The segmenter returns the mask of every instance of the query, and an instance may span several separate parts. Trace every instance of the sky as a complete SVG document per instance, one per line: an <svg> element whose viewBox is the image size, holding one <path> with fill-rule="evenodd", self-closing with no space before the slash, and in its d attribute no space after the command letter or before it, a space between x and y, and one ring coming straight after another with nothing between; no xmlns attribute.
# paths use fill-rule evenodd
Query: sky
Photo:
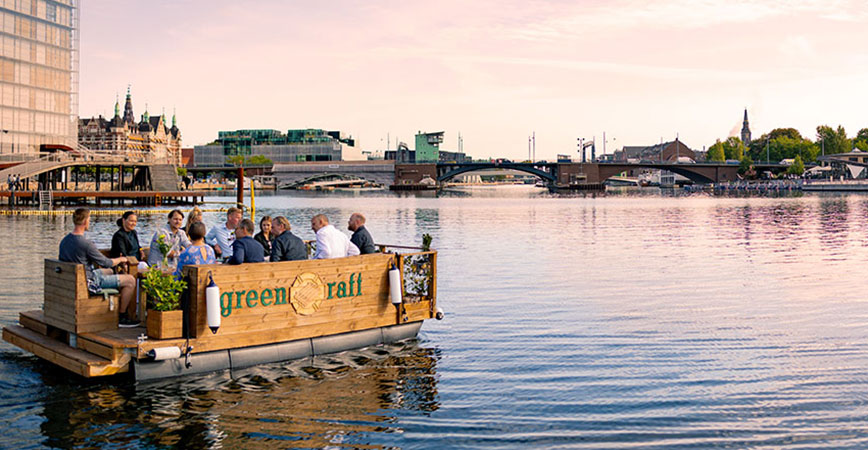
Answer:
<svg viewBox="0 0 868 450"><path fill-rule="evenodd" d="M861 1L617 0L345 1L312 2L287 0L230 1L222 0L88 0L81 2L80 85L79 116L112 115L115 101L130 86L137 117L147 108L151 115L176 113L185 148L211 142L220 130L322 128L351 134L365 151L393 148L397 138L412 147L415 132L445 131L444 150L457 150L460 132L466 153L474 157L528 158L528 137L535 133L536 159L554 159L556 154L577 155L577 138L594 139L601 154L605 132L607 154L626 145L651 145L677 137L696 151L739 132L746 108L754 137L777 127L792 127L814 140L817 125L843 125L850 136L868 125L868 25L868 5Z"/></svg>

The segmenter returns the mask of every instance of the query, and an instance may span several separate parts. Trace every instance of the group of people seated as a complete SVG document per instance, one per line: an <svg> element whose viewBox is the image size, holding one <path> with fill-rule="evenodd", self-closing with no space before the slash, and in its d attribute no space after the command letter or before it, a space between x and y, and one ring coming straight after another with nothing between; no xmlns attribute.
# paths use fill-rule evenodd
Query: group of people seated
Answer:
<svg viewBox="0 0 868 450"><path fill-rule="evenodd" d="M218 257L228 264L288 261L308 259L307 244L292 232L290 222L285 216L263 217L260 221L260 231L254 235L255 230L253 220L243 218L243 210L234 207L228 209L226 221L208 231L202 220L202 212L197 207L190 211L184 225L184 214L176 209L168 213L168 222L154 233L147 254L140 244L137 231L137 214L132 211L125 212L117 222L119 229L113 236L108 258L83 236L90 226L90 211L85 208L77 208L73 215L74 230L60 242L59 257L61 261L83 264L86 269L89 290L96 293L104 289L117 289L120 293L120 308L119 327L133 327L141 324L136 319L135 289L136 281L130 274L114 274L112 268L127 262L147 261L148 266L159 266L164 259L174 268L174 275L180 279L184 265L217 263ZM336 229L322 213L311 218L311 227L316 235L314 259L328 259L372 253L376 251L371 235L365 227L365 217L359 213L353 213L348 220L348 229L354 233L351 238ZM164 255L161 246L168 249Z"/></svg>

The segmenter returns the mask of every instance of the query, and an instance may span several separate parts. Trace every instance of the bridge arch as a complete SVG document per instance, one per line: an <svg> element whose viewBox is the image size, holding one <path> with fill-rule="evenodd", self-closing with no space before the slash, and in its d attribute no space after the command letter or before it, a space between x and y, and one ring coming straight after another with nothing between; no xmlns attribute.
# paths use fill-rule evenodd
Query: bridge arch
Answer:
<svg viewBox="0 0 868 450"><path fill-rule="evenodd" d="M513 170L528 173L550 182L556 181L556 176L550 173L535 167L531 164L515 163L463 163L444 167L438 171L437 182L444 182L464 173L494 169L505 170Z"/></svg>

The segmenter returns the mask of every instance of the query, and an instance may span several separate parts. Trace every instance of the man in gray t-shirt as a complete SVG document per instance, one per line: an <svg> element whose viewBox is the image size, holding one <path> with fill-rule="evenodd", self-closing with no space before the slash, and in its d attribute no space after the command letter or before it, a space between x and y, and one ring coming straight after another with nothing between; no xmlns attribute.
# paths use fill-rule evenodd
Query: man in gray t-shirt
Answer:
<svg viewBox="0 0 868 450"><path fill-rule="evenodd" d="M133 319L136 313L135 294L135 279L130 275L126 274L114 275L111 268L124 262L128 262L128 258L124 256L112 259L106 257L97 249L93 243L84 237L84 232L88 230L90 222L90 214L87 208L77 208L73 215L74 230L63 239L60 244L58 257L61 261L79 264L84 264L87 274L89 289L93 286L102 289L119 289L121 298L119 323L119 327L135 327L141 323Z"/></svg>

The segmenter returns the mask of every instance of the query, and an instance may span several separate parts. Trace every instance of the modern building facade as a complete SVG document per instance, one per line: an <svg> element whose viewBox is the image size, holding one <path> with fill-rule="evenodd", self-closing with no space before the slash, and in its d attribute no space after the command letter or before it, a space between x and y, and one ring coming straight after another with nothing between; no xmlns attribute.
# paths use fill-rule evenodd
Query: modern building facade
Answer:
<svg viewBox="0 0 868 450"><path fill-rule="evenodd" d="M263 156L276 164L317 161L365 160L356 145L355 140L339 131L328 131L321 129L291 129L284 134L277 130L265 129L248 130L219 131L217 140L207 145L195 146L192 159L195 167L221 167L228 164L228 158L239 155L248 158L254 156Z"/></svg>
<svg viewBox="0 0 868 450"><path fill-rule="evenodd" d="M394 160L398 163L405 164L446 162L455 162L459 163L470 162L471 158L468 158L464 152L460 150L456 152L441 150L439 146L444 140L444 132L424 133L421 131L415 135L415 142L416 148L412 151L403 142L398 144L398 150L386 150L384 154L384 160Z"/></svg>
<svg viewBox="0 0 868 450"><path fill-rule="evenodd" d="M173 114L170 128L164 115L150 116L147 109L138 121L134 117L131 95L128 88L126 97L123 116L120 115L119 102L115 103L114 116L110 121L102 116L78 119L78 142L89 150L122 152L144 156L157 163L177 165L181 165L181 134Z"/></svg>
<svg viewBox="0 0 868 450"><path fill-rule="evenodd" d="M1 0L0 5L0 95L0 159L17 160L35 157L43 146L61 145L75 148L77 139L79 16L79 0Z"/></svg>

